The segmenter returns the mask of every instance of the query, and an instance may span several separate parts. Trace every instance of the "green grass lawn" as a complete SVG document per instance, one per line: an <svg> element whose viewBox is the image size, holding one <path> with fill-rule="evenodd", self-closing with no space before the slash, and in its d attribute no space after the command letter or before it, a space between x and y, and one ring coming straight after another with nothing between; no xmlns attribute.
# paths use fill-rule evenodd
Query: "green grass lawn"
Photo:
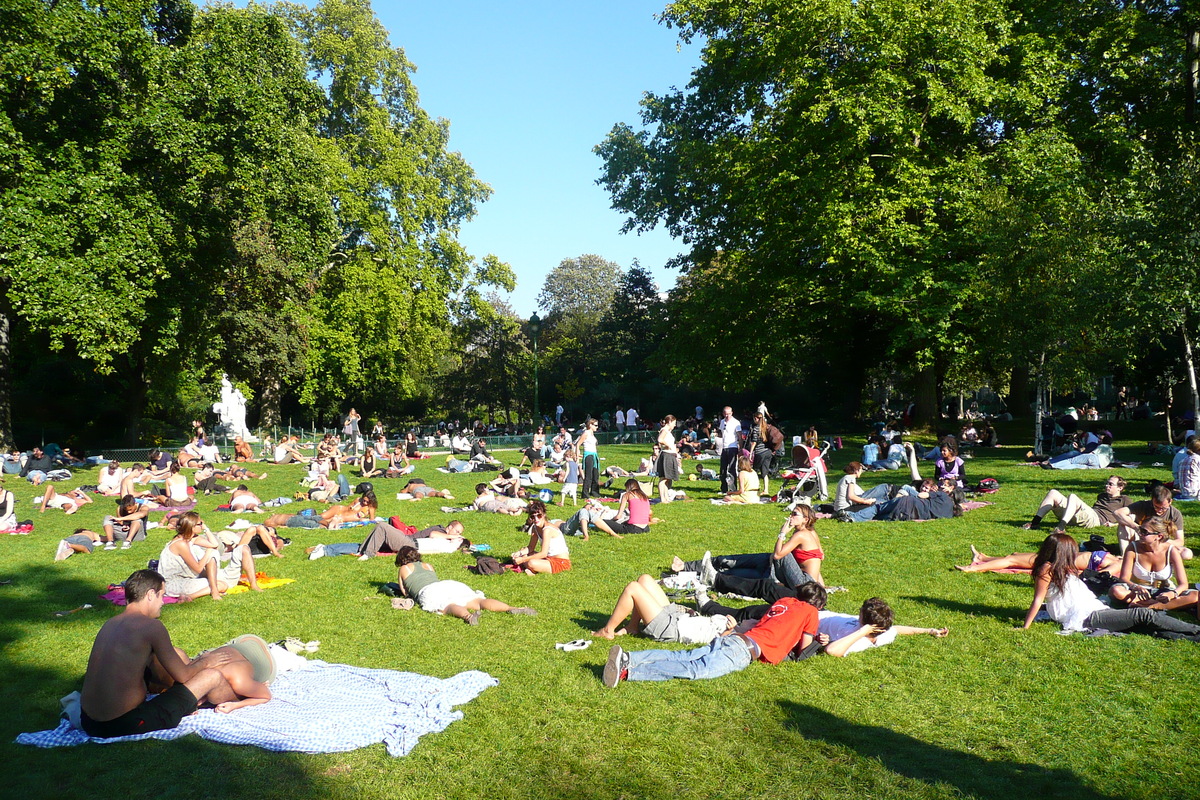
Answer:
<svg viewBox="0 0 1200 800"><path fill-rule="evenodd" d="M966 465L970 478L997 477L1003 486L991 505L954 520L919 523L820 524L826 582L850 588L830 597L830 609L852 613L870 595L888 599L902 624L950 627L949 638L905 637L877 652L774 666L756 664L738 674L711 681L625 684L608 691L598 680L609 643L565 654L553 644L587 636L606 619L622 586L642 573L659 574L674 556L769 550L783 517L781 506L714 507L714 482L687 483L697 502L655 507L663 521L648 536L571 542L573 571L555 576L468 577L467 582L508 603L536 607L536 619L487 613L478 627L419 611L394 611L376 587L396 577L389 559L330 558L309 562L304 546L360 538L364 531L295 531L284 560L261 559L259 570L297 581L279 589L167 607L162 616L177 645L193 653L244 632L321 641L319 659L447 676L469 669L485 670L499 679L443 733L426 736L407 758L393 759L379 745L345 754L307 756L215 744L198 739L41 750L11 744L16 734L55 726L59 697L79 687L94 633L115 610L96 595L157 555L168 534L158 530L132 549L52 561L56 542L78 525L97 528L112 503L101 500L76 515L36 514L27 482L6 477L35 533L0 538L0 625L0 664L9 710L0 720L7 797L431 798L435 797L732 798L1151 798L1200 796L1200 759L1196 754L1200 646L1135 636L1092 639L1058 636L1052 623L1016 631L1033 593L1026 575L960 574L951 565L969 560L969 543L990 554L1035 550L1044 534L1019 528L1051 486L1093 498L1106 472L1052 472L1019 465L1025 446L981 453ZM467 535L503 556L527 542L516 518L466 513ZM376 480L382 512L420 526L447 521L439 500L403 504L393 498L402 480ZM469 500L477 476L441 476L432 460L419 463L416 474ZM263 498L295 492L300 468L268 467L271 477L253 486ZM1121 456L1140 457L1152 429L1128 426ZM463 578L466 556L430 556L442 577ZM610 447L600 450L608 462L631 466L648 448ZM1147 465L1123 472L1135 497L1147 479L1170 473ZM219 499L203 498L200 509L214 529L233 516L212 511ZM833 456L833 479L860 450L852 445ZM1200 506L1182 504L1194 548ZM53 613L91 602L96 607L59 619ZM665 646L626 637L631 649ZM866 487L898 473L864 475ZM1019 442L1027 425L1000 433ZM87 471L65 486L96 481Z"/></svg>

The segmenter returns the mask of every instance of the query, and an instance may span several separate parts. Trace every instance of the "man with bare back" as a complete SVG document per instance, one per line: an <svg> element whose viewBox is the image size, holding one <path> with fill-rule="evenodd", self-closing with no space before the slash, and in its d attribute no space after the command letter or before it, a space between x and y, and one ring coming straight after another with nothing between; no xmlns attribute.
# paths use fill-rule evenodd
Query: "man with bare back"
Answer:
<svg viewBox="0 0 1200 800"><path fill-rule="evenodd" d="M127 605L123 612L107 621L98 633L90 655L81 696L81 721L83 730L91 736L102 738L131 735L172 728L206 699L218 704L236 698L220 669L235 660L229 652L218 652L201 662L192 662L172 645L168 632L159 619L164 601L165 583L161 575L151 570L137 570L125 582ZM151 685L162 686L168 679L175 683L151 700L145 700Z"/></svg>

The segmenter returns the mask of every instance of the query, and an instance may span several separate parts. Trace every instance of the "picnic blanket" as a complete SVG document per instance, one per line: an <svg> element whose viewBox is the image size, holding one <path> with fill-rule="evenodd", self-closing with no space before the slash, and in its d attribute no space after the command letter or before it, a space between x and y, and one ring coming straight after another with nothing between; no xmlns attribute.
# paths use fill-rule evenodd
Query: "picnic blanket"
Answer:
<svg viewBox="0 0 1200 800"><path fill-rule="evenodd" d="M301 669L280 674L271 685L273 699L265 704L243 708L226 715L207 708L185 718L177 728L125 737L93 739L63 719L55 730L18 734L15 743L47 748L78 745L90 741L105 744L149 739L172 740L194 733L215 742L258 746L266 750L313 753L345 752L383 741L393 757L407 755L425 733L441 731L463 716L454 706L465 704L499 681L480 671L467 671L446 679L384 669L368 669L314 660Z"/></svg>
<svg viewBox="0 0 1200 800"><path fill-rule="evenodd" d="M117 584L110 584L107 591L99 596L118 606L123 606L127 605L124 586ZM272 578L261 572L256 572L256 579L263 590L275 588L295 582L295 579L287 578ZM227 590L225 594L237 594L250 591L243 577L238 584ZM163 599L165 603L176 603L181 602L178 597L167 596Z"/></svg>

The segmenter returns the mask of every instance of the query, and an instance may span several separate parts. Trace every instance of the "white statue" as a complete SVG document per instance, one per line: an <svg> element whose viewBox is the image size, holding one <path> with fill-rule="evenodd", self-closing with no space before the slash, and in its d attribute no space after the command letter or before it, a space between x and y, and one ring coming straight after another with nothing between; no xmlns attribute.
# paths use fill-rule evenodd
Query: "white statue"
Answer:
<svg viewBox="0 0 1200 800"><path fill-rule="evenodd" d="M231 384L227 376L223 374L221 385L221 401L213 405L213 410L219 415L221 424L230 437L240 436L248 442L258 441L250 432L246 425L246 399L242 392Z"/></svg>

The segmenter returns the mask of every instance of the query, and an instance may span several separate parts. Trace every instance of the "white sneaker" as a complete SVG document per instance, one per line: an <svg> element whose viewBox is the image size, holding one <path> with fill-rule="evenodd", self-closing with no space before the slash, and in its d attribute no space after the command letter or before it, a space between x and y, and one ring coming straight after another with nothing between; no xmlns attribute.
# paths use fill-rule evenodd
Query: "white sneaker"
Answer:
<svg viewBox="0 0 1200 800"><path fill-rule="evenodd" d="M130 549L131 545L130 541L126 541L121 544L120 550L125 550Z"/></svg>
<svg viewBox="0 0 1200 800"><path fill-rule="evenodd" d="M700 582L705 585L710 587L714 585L716 577L716 571L712 562L711 551L705 551L702 560L700 575Z"/></svg>
<svg viewBox="0 0 1200 800"><path fill-rule="evenodd" d="M70 556L73 552L73 550L65 539L59 542L54 559L57 562L64 560Z"/></svg>
<svg viewBox="0 0 1200 800"><path fill-rule="evenodd" d="M371 556L370 556L366 554L361 554L363 555L358 556L357 560L361 562L362 561L367 561L371 559Z"/></svg>
<svg viewBox="0 0 1200 800"><path fill-rule="evenodd" d="M315 548L309 555L309 560L316 560L321 558L325 556L325 548L323 544L318 544Z"/></svg>
<svg viewBox="0 0 1200 800"><path fill-rule="evenodd" d="M107 542L104 547L105 550L116 550L117 548L115 542Z"/></svg>

